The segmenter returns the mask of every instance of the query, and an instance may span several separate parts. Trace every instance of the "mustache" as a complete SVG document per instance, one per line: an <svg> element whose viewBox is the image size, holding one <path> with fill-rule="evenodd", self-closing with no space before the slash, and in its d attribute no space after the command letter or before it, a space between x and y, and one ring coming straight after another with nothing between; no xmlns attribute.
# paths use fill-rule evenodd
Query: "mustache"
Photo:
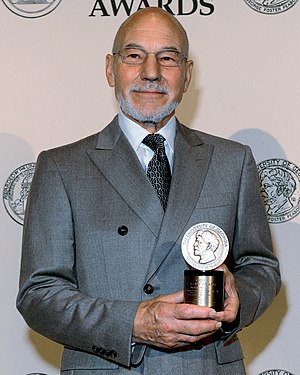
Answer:
<svg viewBox="0 0 300 375"><path fill-rule="evenodd" d="M157 83L149 82L145 83L147 84L135 84L130 86L129 88L129 92L157 92L163 94L169 94L169 89L166 87Z"/></svg>

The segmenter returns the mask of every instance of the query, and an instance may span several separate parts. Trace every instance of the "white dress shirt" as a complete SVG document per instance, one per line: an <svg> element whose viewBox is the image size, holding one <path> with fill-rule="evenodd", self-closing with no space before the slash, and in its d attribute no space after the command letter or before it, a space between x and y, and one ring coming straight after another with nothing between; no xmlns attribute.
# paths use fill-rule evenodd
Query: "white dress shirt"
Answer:
<svg viewBox="0 0 300 375"><path fill-rule="evenodd" d="M131 120L123 114L121 110L120 111L118 117L119 126L127 138L134 150L144 170L147 171L148 163L153 158L154 153L149 147L142 143L143 139L150 133L145 129L135 122ZM174 115L157 133L162 135L165 139L164 143L166 154L168 158L170 166L171 172L172 173L173 162L174 156L174 145L176 129L176 120Z"/></svg>

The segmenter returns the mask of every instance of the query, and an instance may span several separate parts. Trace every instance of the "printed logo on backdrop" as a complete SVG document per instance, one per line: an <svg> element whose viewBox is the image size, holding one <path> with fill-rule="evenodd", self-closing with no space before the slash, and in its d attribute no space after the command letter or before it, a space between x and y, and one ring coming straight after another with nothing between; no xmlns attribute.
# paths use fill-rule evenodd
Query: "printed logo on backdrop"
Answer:
<svg viewBox="0 0 300 375"><path fill-rule="evenodd" d="M99 16L104 17L123 15L129 16L136 11L145 8L152 6L157 6L176 16L187 16L195 14L198 14L202 16L208 16L214 13L214 9L213 0L170 0L166 1L160 0L94 0L94 4L89 16L94 17Z"/></svg>
<svg viewBox="0 0 300 375"><path fill-rule="evenodd" d="M284 12L288 10L294 6L297 2L299 0L244 0L252 9L258 12L265 14L276 14Z"/></svg>
<svg viewBox="0 0 300 375"><path fill-rule="evenodd" d="M274 369L272 370L268 370L261 373L258 375L293 375L293 374L287 371L278 369Z"/></svg>
<svg viewBox="0 0 300 375"><path fill-rule="evenodd" d="M261 193L267 213L269 223L280 223L288 221L292 219L299 214L300 210L300 168L291 162L283 159L268 159L258 164L258 170L261 182Z"/></svg>
<svg viewBox="0 0 300 375"><path fill-rule="evenodd" d="M23 165L13 171L7 179L4 186L3 193L3 201L7 212L13 220L22 225L23 225L26 204L30 186L34 173L35 167L35 163L30 163Z"/></svg>
<svg viewBox="0 0 300 375"><path fill-rule="evenodd" d="M2 0L8 9L14 13L20 16L28 18L35 18L44 16L52 12L59 4L62 0Z"/></svg>

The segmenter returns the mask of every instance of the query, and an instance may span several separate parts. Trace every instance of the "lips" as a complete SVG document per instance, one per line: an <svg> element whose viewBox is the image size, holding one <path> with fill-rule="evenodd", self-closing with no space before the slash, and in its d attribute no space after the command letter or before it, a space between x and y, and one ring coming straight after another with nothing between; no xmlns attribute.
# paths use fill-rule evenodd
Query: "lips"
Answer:
<svg viewBox="0 0 300 375"><path fill-rule="evenodd" d="M164 92L156 91L134 91L134 92L142 94L157 95L165 95L165 93Z"/></svg>

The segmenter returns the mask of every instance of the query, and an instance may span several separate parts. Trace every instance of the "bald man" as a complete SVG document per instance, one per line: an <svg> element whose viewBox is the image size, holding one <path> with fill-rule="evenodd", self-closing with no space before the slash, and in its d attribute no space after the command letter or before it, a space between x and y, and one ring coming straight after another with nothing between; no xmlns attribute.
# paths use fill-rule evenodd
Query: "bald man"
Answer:
<svg viewBox="0 0 300 375"><path fill-rule="evenodd" d="M192 75L193 63L189 58L189 44L185 30L175 18L159 8L150 7L136 12L122 24L116 35L112 52L106 56L106 74L109 85L114 88L121 111L101 132L72 144L40 153L27 204L24 232L20 287L17 302L18 309L31 328L64 346L60 373L66 375L129 374L187 374L191 375L244 374L243 355L236 333L259 317L271 303L280 287L278 262L272 251L269 229L260 196L256 166L249 147L187 128L176 119L175 110L188 88ZM225 273L225 311L216 311L211 307L183 304L183 275L188 266L183 259L180 246L183 235L191 226L203 222L210 222L222 228L229 238L230 250L225 263L220 267Z"/></svg>

